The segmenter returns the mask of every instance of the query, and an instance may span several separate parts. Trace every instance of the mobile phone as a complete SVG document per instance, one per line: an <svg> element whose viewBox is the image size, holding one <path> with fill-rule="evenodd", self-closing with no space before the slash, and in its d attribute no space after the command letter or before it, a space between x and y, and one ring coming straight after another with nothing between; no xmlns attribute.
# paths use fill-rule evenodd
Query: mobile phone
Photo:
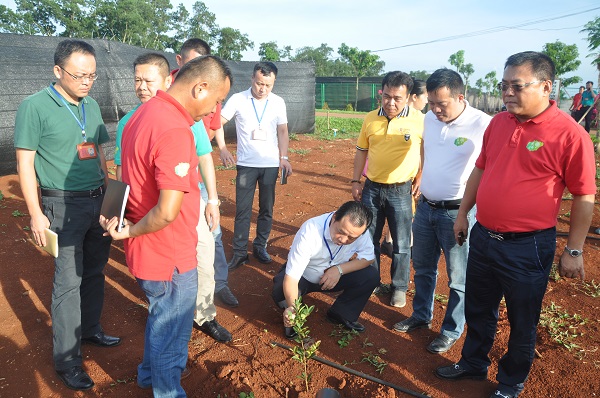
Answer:
<svg viewBox="0 0 600 398"><path fill-rule="evenodd" d="M281 172L281 178L280 182L282 186L283 185L287 184L287 171L286 169L282 169Z"/></svg>
<svg viewBox="0 0 600 398"><path fill-rule="evenodd" d="M465 237L463 232L459 232L458 235L458 242L459 246L462 246L465 241Z"/></svg>

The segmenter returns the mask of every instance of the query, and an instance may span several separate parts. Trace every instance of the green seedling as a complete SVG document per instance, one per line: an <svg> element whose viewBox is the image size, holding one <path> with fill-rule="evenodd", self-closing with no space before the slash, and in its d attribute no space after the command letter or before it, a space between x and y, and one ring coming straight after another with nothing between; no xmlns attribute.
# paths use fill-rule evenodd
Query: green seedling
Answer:
<svg viewBox="0 0 600 398"><path fill-rule="evenodd" d="M561 278L560 273L559 275L558 265L557 263L553 263L551 267L550 273L549 276L550 280L554 281L555 282L559 281Z"/></svg>
<svg viewBox="0 0 600 398"><path fill-rule="evenodd" d="M550 335L551 339L571 352L580 347L575 343L575 339L580 336L577 330L578 327L586 324L588 320L577 314L571 315L553 302L551 304L542 309L539 322L540 326L545 327Z"/></svg>
<svg viewBox="0 0 600 398"><path fill-rule="evenodd" d="M289 136L289 140L292 141L299 141L299 139L296 133L290 133Z"/></svg>
<svg viewBox="0 0 600 398"><path fill-rule="evenodd" d="M340 348L344 348L348 346L353 338L360 334L355 330L349 330L338 324L335 329L329 335L338 338L337 342Z"/></svg>
<svg viewBox="0 0 600 398"><path fill-rule="evenodd" d="M434 294L434 300L439 302L443 304L446 304L448 301L448 297L442 294Z"/></svg>
<svg viewBox="0 0 600 398"><path fill-rule="evenodd" d="M600 283L597 283L593 280L589 281L583 281L579 283L573 283L574 288L581 292L590 297L596 298L600 297Z"/></svg>
<svg viewBox="0 0 600 398"><path fill-rule="evenodd" d="M15 210L12 212L12 216L15 217L22 217L26 216L26 214L21 212L22 211L16 210Z"/></svg>
<svg viewBox="0 0 600 398"><path fill-rule="evenodd" d="M372 353L373 352L364 352L363 355L361 362L366 362L373 366L378 373L382 374L388 364L388 363L383 360L380 356L380 355Z"/></svg>
<svg viewBox="0 0 600 398"><path fill-rule="evenodd" d="M0 193L0 200L1 202L4 198L4 196L1 190Z"/></svg>
<svg viewBox="0 0 600 398"><path fill-rule="evenodd" d="M246 393L244 392L240 392L239 397L240 398L255 398L255 396L253 392Z"/></svg>
<svg viewBox="0 0 600 398"><path fill-rule="evenodd" d="M307 393L309 390L309 386L311 378L311 375L308 371L308 362L317 352L321 342L319 341L314 342L310 337L310 329L305 325L309 316L314 311L314 306L308 306L302 303L302 298L300 297L294 301L294 310L295 314L290 317L292 326L297 335L294 340L298 344L290 349L293 354L292 359L298 361L301 365L303 370L299 378L304 381Z"/></svg>
<svg viewBox="0 0 600 398"><path fill-rule="evenodd" d="M303 156L311 152L311 150L309 149L295 149L291 148L287 150L291 153L298 154L301 156Z"/></svg>

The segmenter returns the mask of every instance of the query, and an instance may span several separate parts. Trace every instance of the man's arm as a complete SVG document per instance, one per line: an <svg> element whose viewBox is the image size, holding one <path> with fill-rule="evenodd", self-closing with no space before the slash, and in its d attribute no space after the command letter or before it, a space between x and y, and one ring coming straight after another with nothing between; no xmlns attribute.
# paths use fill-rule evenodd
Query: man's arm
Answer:
<svg viewBox="0 0 600 398"><path fill-rule="evenodd" d="M206 154L198 157L199 165L199 170L202 176L203 182L206 188L208 195L208 201L218 201L218 196L217 192L215 171L211 153ZM205 213L206 221L212 233L215 230L219 224L220 220L220 214L218 204L212 203L207 203Z"/></svg>
<svg viewBox="0 0 600 398"><path fill-rule="evenodd" d="M457 215L456 220L453 227L456 241L462 246L462 242L467 239L469 225L468 218L468 214L475 204L477 192L481 179L483 173L483 169L480 169L475 166L467 182L464 195L461 202ZM463 234L461 238L459 238L459 234Z"/></svg>
<svg viewBox="0 0 600 398"><path fill-rule="evenodd" d="M104 185L107 186L108 184L109 177L106 160L104 150L102 146L98 144L98 151L101 163L101 167L105 175L104 181Z"/></svg>
<svg viewBox="0 0 600 398"><path fill-rule="evenodd" d="M292 174L292 168L290 162L282 157L287 157L288 155L289 137L288 132L288 128L287 124L281 124L277 126L277 132L278 144L280 160L280 167L283 174L284 170L288 176Z"/></svg>
<svg viewBox="0 0 600 398"><path fill-rule="evenodd" d="M570 223L570 227L567 245L570 249L582 250L591 222L594 206L595 195L574 195L571 210ZM559 266L559 275L564 277L573 278L578 277L584 280L584 269L583 256L573 257L565 251L560 257Z"/></svg>
<svg viewBox="0 0 600 398"><path fill-rule="evenodd" d="M38 192L38 186L34 167L34 163L36 151L17 148L16 152L17 164L17 170L22 193L27 206L28 212L31 218L30 223L30 227L36 244L40 246L45 246L46 242L44 230L50 226L50 222L43 212L40 206Z"/></svg>
<svg viewBox="0 0 600 398"><path fill-rule="evenodd" d="M420 149L420 159L418 172L413 180L411 190L412 195L416 198L420 195L420 188L422 173L424 162L424 142L425 141L421 140Z"/></svg>
<svg viewBox="0 0 600 398"><path fill-rule="evenodd" d="M319 282L322 290L330 290L336 286L340 279L342 274L348 274L365 268L371 264L375 260L355 259L348 262L340 264L337 266L333 266L327 269L324 273ZM342 273L339 272L341 268Z"/></svg>
<svg viewBox="0 0 600 398"><path fill-rule="evenodd" d="M220 153L220 158L223 163L226 167L230 167L235 165L235 159L227 149L224 137L224 131L223 126L215 131L215 139L217 143ZM227 119L222 118L223 121Z"/></svg>
<svg viewBox="0 0 600 398"><path fill-rule="evenodd" d="M356 181L352 183L352 195L355 201L360 201L361 199L363 187L360 181L362 173L364 169L368 154L368 151L361 150L357 149L354 160L354 165L352 181Z"/></svg>

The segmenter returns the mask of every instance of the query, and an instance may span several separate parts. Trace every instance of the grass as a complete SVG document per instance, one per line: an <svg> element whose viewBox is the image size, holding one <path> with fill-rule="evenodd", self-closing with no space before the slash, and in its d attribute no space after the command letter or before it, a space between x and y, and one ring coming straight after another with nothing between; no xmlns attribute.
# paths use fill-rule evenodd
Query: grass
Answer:
<svg viewBox="0 0 600 398"><path fill-rule="evenodd" d="M315 109L315 112L322 112L326 113L328 111L331 113L337 113L354 114L358 114L365 115L369 112L353 111L340 110L324 109Z"/></svg>
<svg viewBox="0 0 600 398"><path fill-rule="evenodd" d="M329 117L329 130L327 124L327 117L317 116L315 126L315 138L323 140L328 140L352 138L357 138L361 129L363 120L358 118L347 118ZM337 131L334 133L334 129Z"/></svg>
<svg viewBox="0 0 600 398"><path fill-rule="evenodd" d="M587 319L584 318L577 314L570 314L559 306L552 302L550 304L542 309L539 324L547 330L552 340L569 351L570 352L580 347L575 343L575 339L580 336L577 330L578 327L587 323Z"/></svg>
<svg viewBox="0 0 600 398"><path fill-rule="evenodd" d="M289 141L299 141L299 139L296 133L289 133L288 136L289 137Z"/></svg>
<svg viewBox="0 0 600 398"><path fill-rule="evenodd" d="M311 150L309 149L296 149L290 148L287 150L291 153L297 154L301 156L305 156L307 154L311 152Z"/></svg>
<svg viewBox="0 0 600 398"><path fill-rule="evenodd" d="M216 171L231 170L236 170L236 165L226 166L222 165L219 165L215 166L215 168Z"/></svg>
<svg viewBox="0 0 600 398"><path fill-rule="evenodd" d="M573 283L574 288L581 292L590 297L596 298L600 297L600 283L597 283L593 280L589 281L583 281L579 283Z"/></svg>

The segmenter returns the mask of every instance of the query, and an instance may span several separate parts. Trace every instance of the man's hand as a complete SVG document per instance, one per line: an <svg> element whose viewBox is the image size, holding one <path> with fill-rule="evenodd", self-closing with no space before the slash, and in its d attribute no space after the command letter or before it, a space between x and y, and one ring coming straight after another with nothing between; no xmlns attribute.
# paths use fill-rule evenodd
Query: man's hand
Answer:
<svg viewBox="0 0 600 398"><path fill-rule="evenodd" d="M287 176L289 176L293 174L292 169L292 167L289 161L284 159L280 159L280 168L282 173L284 173L285 172Z"/></svg>
<svg viewBox="0 0 600 398"><path fill-rule="evenodd" d="M352 195L355 201L361 201L363 188L362 184L359 182L353 182L352 185Z"/></svg>
<svg viewBox="0 0 600 398"><path fill-rule="evenodd" d="M341 276L337 267L334 266L327 269L324 273L319 282L321 286L322 290L330 290L334 288L340 280Z"/></svg>
<svg viewBox="0 0 600 398"><path fill-rule="evenodd" d="M30 222L30 226L33 236L34 240L37 245L41 247L46 246L45 229L50 227L50 223L47 217L42 213L37 216L32 216Z"/></svg>
<svg viewBox="0 0 600 398"><path fill-rule="evenodd" d="M225 148L224 148L220 150L220 158L223 163L226 167L230 167L236 164L235 160L231 153Z"/></svg>
<svg viewBox="0 0 600 398"><path fill-rule="evenodd" d="M121 240L131 238L130 229L135 225L124 218L123 220L123 227L119 233L117 230L119 220L116 216L110 219L105 218L104 216L100 215L99 222L103 229L106 231L103 235L106 236L111 236L113 240Z"/></svg>
<svg viewBox="0 0 600 398"><path fill-rule="evenodd" d="M460 213L457 217L453 227L454 234L456 242L461 246L468 237L468 230L469 224L467 216L461 216Z"/></svg>
<svg viewBox="0 0 600 398"><path fill-rule="evenodd" d="M284 327L292 327L292 322L294 318L295 314L295 310L293 306L290 306L283 311L283 321Z"/></svg>
<svg viewBox="0 0 600 398"><path fill-rule="evenodd" d="M411 191L412 196L416 198L421 194L420 190L421 178L421 173L419 173L413 180L412 182Z"/></svg>
<svg viewBox="0 0 600 398"><path fill-rule="evenodd" d="M560 258L558 266L559 274L562 277L571 278L575 278L579 277L582 281L585 275L584 271L583 256L573 257L567 252L563 252Z"/></svg>
<svg viewBox="0 0 600 398"><path fill-rule="evenodd" d="M216 229L220 222L220 215L219 206L215 204L207 204L205 211L205 216L208 227L209 225L210 232L212 232Z"/></svg>

